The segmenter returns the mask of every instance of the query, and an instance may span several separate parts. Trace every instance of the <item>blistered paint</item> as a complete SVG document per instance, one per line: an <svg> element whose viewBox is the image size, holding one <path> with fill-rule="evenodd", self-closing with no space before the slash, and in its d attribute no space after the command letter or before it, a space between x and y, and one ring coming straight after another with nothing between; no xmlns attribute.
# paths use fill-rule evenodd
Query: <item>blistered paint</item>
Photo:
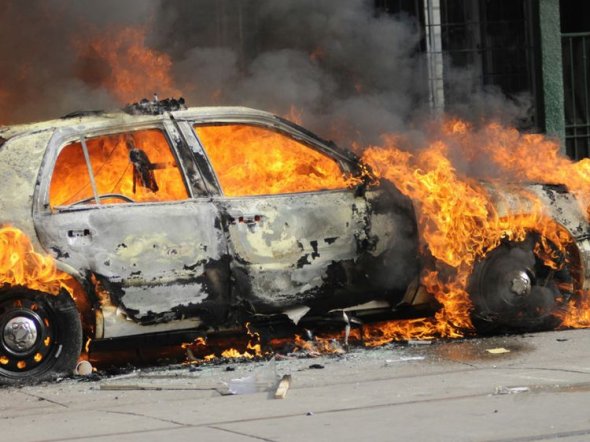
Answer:
<svg viewBox="0 0 590 442"><path fill-rule="evenodd" d="M355 258L357 252L355 234L362 230L359 217L355 216L353 208L355 198L350 191L338 192L322 192L288 195L277 195L252 198L227 198L219 201L226 219L230 246L235 256L235 266L248 275L248 299L261 306L283 307L300 301L324 284L329 266L334 262ZM363 205L363 200L358 198L357 205Z"/></svg>
<svg viewBox="0 0 590 442"><path fill-rule="evenodd" d="M404 288L418 272L415 220L408 201L399 195L392 196L384 189L376 189L366 193L352 190L266 196L251 198L234 198L219 200L228 221L229 245L236 259L233 265L234 274L241 275L240 294L261 313L302 303L319 308L326 306L344 307L369 300L376 296L385 296L394 302L399 300ZM376 278L377 274L389 276Z"/></svg>
<svg viewBox="0 0 590 442"><path fill-rule="evenodd" d="M175 307L188 307L201 304L210 297L220 303L227 303L229 291L226 283L219 286L211 279L219 277L228 278L229 267L224 271L219 265L213 270L211 266L220 261L227 252L223 232L215 226L218 216L215 207L206 200L172 203L131 205L108 205L46 215L39 234L50 249L59 251L61 260L75 267L81 267L98 276L107 289L111 290L115 304L123 306L134 319L147 322L170 319L183 314L173 311ZM70 237L72 230L88 231L88 235ZM223 272L219 276L211 272Z"/></svg>
<svg viewBox="0 0 590 442"><path fill-rule="evenodd" d="M17 227L25 232L37 250L41 250L35 232L34 224L31 215L31 210L39 168L48 142L52 134L52 130L46 130L38 133L28 134L28 136L17 136L7 141L0 149L0 180L2 184L0 194L0 225L11 225Z"/></svg>

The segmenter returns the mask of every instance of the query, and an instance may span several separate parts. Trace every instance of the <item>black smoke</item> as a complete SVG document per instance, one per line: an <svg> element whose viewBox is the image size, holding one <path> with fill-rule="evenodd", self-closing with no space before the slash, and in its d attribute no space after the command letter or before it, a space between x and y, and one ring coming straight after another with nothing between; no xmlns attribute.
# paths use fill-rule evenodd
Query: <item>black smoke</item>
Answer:
<svg viewBox="0 0 590 442"><path fill-rule="evenodd" d="M173 83L191 106L212 105L241 105L261 108L285 116L294 110L308 128L345 145L377 142L382 133L410 131L419 118L429 114L427 76L421 28L415 18L405 15L394 16L378 12L371 0L127 0L122 2L113 0L30 0L26 2L0 0L0 123L8 124L56 117L76 110L117 108L123 105L103 83L110 70L97 59L81 60L76 48L92 35L108 36L114 27L141 26L148 30L146 44L171 58ZM467 115L489 111L506 115L507 103L499 93L496 100L470 90L456 108ZM138 90L137 99L151 96L154 90ZM519 114L521 109L515 108L507 114Z"/></svg>

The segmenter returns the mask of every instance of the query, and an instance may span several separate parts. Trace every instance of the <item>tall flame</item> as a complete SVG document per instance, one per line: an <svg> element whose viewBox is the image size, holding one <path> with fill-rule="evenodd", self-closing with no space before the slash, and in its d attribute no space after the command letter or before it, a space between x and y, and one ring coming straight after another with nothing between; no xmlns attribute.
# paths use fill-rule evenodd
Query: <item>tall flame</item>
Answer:
<svg viewBox="0 0 590 442"><path fill-rule="evenodd" d="M0 232L0 285L7 286L20 286L54 295L58 294L62 288L69 289L70 276L58 270L55 264L55 260L49 256L43 255L35 251L28 237L19 229L12 227L1 227Z"/></svg>
<svg viewBox="0 0 590 442"><path fill-rule="evenodd" d="M415 153L402 150L403 138L392 135L385 137L383 145L364 149L363 161L371 166L374 174L392 182L415 203L421 234L421 251L433 257L433 262L424 269L420 281L442 306L434 317L380 322L350 331L350 339L368 346L375 346L396 340L431 339L438 337L460 338L474 329L471 320L472 305L467 290L473 266L504 240L517 242L524 240L530 231L537 232L542 238L533 251L549 268L559 269L558 255L565 256L572 240L569 234L546 214L542 202L521 184L528 182L545 182L565 185L576 194L584 212L589 200L587 191L590 181L590 160L576 163L560 155L558 144L540 135L521 134L517 130L492 123L476 131L463 121L452 119L438 127L437 137ZM561 318L563 327L590 327L590 295L580 291ZM306 342L295 335L293 345L306 351L332 352L331 339L341 337L343 333L327 333L317 340L321 345ZM469 177L465 171L482 164L489 164L488 185ZM513 209L506 213L497 211L497 198L503 194L515 197ZM248 186L250 181L257 185L266 180L238 177L242 186ZM203 133L200 127L199 133L206 146L214 142L211 134ZM244 357L243 353L230 349L222 355ZM270 347L284 344L284 340L271 340ZM230 127L221 133L231 139ZM456 155L462 160L462 168L457 167Z"/></svg>
<svg viewBox="0 0 590 442"><path fill-rule="evenodd" d="M461 153L473 164L477 163L482 164L491 163L491 169L497 168L498 176L508 177L512 180L523 182L527 181L560 184L566 185L569 190L584 198L588 196L588 184L590 184L590 158L575 162L563 155L557 142L540 134L524 134L513 128L507 127L497 123L489 123L478 131L474 130L466 123L452 118L443 127L443 132L448 138L448 142L459 148Z"/></svg>
<svg viewBox="0 0 590 442"><path fill-rule="evenodd" d="M55 259L50 256L35 251L30 239L22 230L11 226L0 227L0 288L5 289L14 288L25 288L45 293L49 296L58 294L63 290L69 294L76 304L83 320L83 325L86 335L91 335L94 325L92 308L85 294L84 289L78 281L71 276L57 268Z"/></svg>
<svg viewBox="0 0 590 442"><path fill-rule="evenodd" d="M546 219L540 200L523 189L517 190L523 206L506 215L498 215L486 186L458 172L451 160L451 146L461 152L463 161L477 162L490 158L502 174L507 174L517 181L538 181L564 184L584 200L582 192L590 184L587 163L575 163L559 155L557 144L539 135L523 135L514 129L495 124L487 125L480 134L474 131L464 122L452 119L442 127L443 138L434 141L414 155L398 148L399 137L390 136L385 138L385 146L366 148L363 158L378 175L393 182L399 190L415 202L424 250L428 250L436 260L434 266L423 271L421 278L424 286L443 306L433 319L421 319L377 324L368 328L366 338L376 344L398 339L432 338L436 336L457 337L472 328L470 313L472 306L466 289L475 262L499 245L502 240L522 241L529 231L537 231L562 251L566 249L569 238L557 224ZM551 261L551 252L535 250L538 254Z"/></svg>
<svg viewBox="0 0 590 442"><path fill-rule="evenodd" d="M110 91L120 102L125 103L135 101L141 97L157 92L164 96L176 96L181 95L174 85L171 72L172 64L170 56L146 46L147 27L129 27L120 29L114 29L110 32L87 40L77 40L73 44L78 53L80 60L78 68L78 75L85 81L97 87L103 87Z"/></svg>
<svg viewBox="0 0 590 442"><path fill-rule="evenodd" d="M273 131L248 125L230 124L226 125L198 126L195 129L215 170L225 195L230 196L271 194L347 188L353 180L343 176L337 162L293 139Z"/></svg>

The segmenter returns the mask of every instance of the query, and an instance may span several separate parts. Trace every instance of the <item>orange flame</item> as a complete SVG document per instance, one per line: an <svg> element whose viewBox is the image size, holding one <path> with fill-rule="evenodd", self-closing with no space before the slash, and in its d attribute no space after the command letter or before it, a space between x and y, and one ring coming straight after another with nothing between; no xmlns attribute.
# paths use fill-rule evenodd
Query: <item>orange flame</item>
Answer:
<svg viewBox="0 0 590 442"><path fill-rule="evenodd" d="M590 328L590 291L586 290L579 292L577 298L570 300L567 309L563 315L561 327L566 328Z"/></svg>
<svg viewBox="0 0 590 442"><path fill-rule="evenodd" d="M400 150L400 137L385 137L385 146L366 148L363 158L377 176L393 182L399 190L414 201L420 226L423 252L428 251L436 261L422 272L421 283L443 305L434 318L384 322L367 326L362 333L355 331L353 336L371 346L402 339L431 339L437 337L460 337L472 328L470 314L472 306L466 289L474 264L506 239L512 241L523 240L529 231L538 231L545 240L538 245L534 253L551 266L557 266L554 250L544 242L550 242L563 252L571 239L556 223L548 220L540 201L524 189L510 187L511 193L517 193L519 205L510 213L499 213L494 202L492 187L501 191L502 185L497 182L492 186L483 185L457 168L451 158L458 151L467 165L488 161L502 174L507 174L517 183L536 181L563 184L576 194L586 213L590 180L590 159L575 163L561 156L557 144L539 135L521 134L514 129L491 123L477 132L461 120L451 120L442 126L439 138L415 154ZM296 141L259 128L237 125L196 127L196 131L204 145L227 195L278 193L349 187L354 181L342 176L337 164ZM12 227L0 228L0 283L6 286L21 286L55 295L65 288L76 300L81 289L70 276L58 270L52 258L35 252L24 232ZM98 188L108 193L130 194L133 182L124 136L112 136L88 141L89 151L100 150L111 152L109 160L93 166ZM73 196L69 193L82 178L71 171L75 160L84 165L79 142L70 145L75 154L66 153L64 164L57 163L50 191L51 206L69 203L90 195L90 183L83 183L84 192ZM590 292L580 292L578 297L571 301L562 323L564 327L590 327ZM251 358L264 355L259 336L246 326L249 340L243 352L231 347L219 353L224 358ZM159 178L166 199L186 198L186 189L179 190L175 183L182 183L178 169L172 168ZM310 344L296 336L295 345L308 350L327 352L334 348L327 339ZM141 131L142 141L134 140L139 145L155 144L155 131ZM200 339L182 348L206 349L207 341ZM243 145L243 151L251 153L252 163L241 157L242 153L231 147ZM146 190L135 199L139 201L152 201L153 195ZM153 161L169 165L171 159L155 157ZM202 358L209 361L218 355L209 352Z"/></svg>
<svg viewBox="0 0 590 442"><path fill-rule="evenodd" d="M303 125L303 110L296 107L297 106L291 105L289 111L289 113L284 117L288 120L298 125Z"/></svg>
<svg viewBox="0 0 590 442"><path fill-rule="evenodd" d="M310 355L319 354L342 354L344 351L340 345L334 337L320 337L316 336L313 340L306 340L297 335L294 338L295 351L304 351Z"/></svg>
<svg viewBox="0 0 590 442"><path fill-rule="evenodd" d="M171 73L172 63L171 58L166 54L146 46L146 39L147 27L129 27L120 29L114 29L103 35L95 37L87 41L77 41L72 44L77 51L80 59L78 74L85 81L97 87L103 87L110 91L120 102L125 103L135 101L142 97L158 92L164 96L176 96L180 95L173 82Z"/></svg>
<svg viewBox="0 0 590 442"><path fill-rule="evenodd" d="M391 136L385 138L386 146L367 148L362 159L372 166L377 175L393 182L401 192L410 197L415 203L423 241L422 248L429 251L436 260L434 268L424 270L421 277L423 285L443 306L433 319L421 319L378 324L367 327L367 339L378 344L397 339L429 339L437 336L448 337L459 337L472 328L470 313L472 306L466 289L474 263L499 245L502 239L513 241L523 240L529 231L536 231L564 252L570 239L557 224L546 219L541 202L523 189L510 189L522 200L512 213L500 215L496 210L489 192L484 186L457 171L450 159L450 146L458 148L464 161L474 162L491 157L496 166L503 172L509 173L517 181L539 181L565 184L574 192L579 192L590 184L585 165L576 164L560 156L556 144L539 135L521 135L518 131L495 124L487 125L481 133L475 133L464 121L452 120L442 127L442 134L447 138L434 141L416 155L405 152L397 147L399 138ZM548 263L553 259L547 246L547 251L535 250ZM556 163L559 170L554 170Z"/></svg>
<svg viewBox="0 0 590 442"><path fill-rule="evenodd" d="M587 161L575 163L561 156L557 143L539 135L521 134L514 129L491 123L477 132L462 120L450 120L440 127L436 139L414 155L398 147L404 141L398 136L385 137L385 146L366 148L363 158L377 176L392 182L415 203L422 239L421 250L431 254L436 261L422 272L421 282L442 306L434 317L376 323L351 331L350 338L371 347L396 340L431 339L438 337L458 338L473 329L470 317L472 306L467 289L473 265L503 241L523 241L530 231L538 232L542 240L535 246L534 254L552 268L559 269L561 265L553 245L564 255L572 240L564 229L546 216L542 202L519 183L535 181L564 184L578 196L584 208L586 195L584 191L590 183L590 167ZM451 158L458 153L467 166L490 162L497 171L497 176L508 176L516 185L501 184L497 178L484 185L457 169ZM590 326L590 295L585 292L571 302L562 326L571 327ZM342 337L340 332L313 342L305 341L298 336L293 337L295 347L309 352L332 353L331 339ZM500 213L497 208L502 195L511 195L510 211ZM199 127L198 132L207 147L220 141ZM240 177L242 185L265 180L247 176ZM219 137L231 138L232 129L220 130ZM223 156L219 160L208 150L213 163L227 161ZM228 147L219 151L231 152Z"/></svg>
<svg viewBox="0 0 590 442"><path fill-rule="evenodd" d="M91 335L94 324L92 318L92 307L89 303L83 288L80 283L68 274L57 269L56 262L52 257L36 252L30 240L24 232L17 228L9 226L0 228L0 288L23 287L52 295L58 295L63 289L70 295L77 305L83 320L84 331L87 335Z"/></svg>
<svg viewBox="0 0 590 442"><path fill-rule="evenodd" d="M229 124L231 125L197 126L195 129L216 172L225 195L230 196L271 194L347 188L353 183L353 179L344 177L337 162L323 155L295 140L271 130L251 126Z"/></svg>
<svg viewBox="0 0 590 442"><path fill-rule="evenodd" d="M4 286L20 286L50 294L57 295L63 288L72 293L70 287L71 277L57 269L54 259L49 256L43 255L35 251L28 237L19 229L12 227L2 227L0 231L0 283Z"/></svg>
<svg viewBox="0 0 590 442"><path fill-rule="evenodd" d="M126 134L103 136L90 139L86 141L97 189L99 195L118 194L127 196L136 202L185 200L188 196L182 177L162 132L156 129L149 129ZM94 203L91 182L89 177L82 147L80 142L74 142L64 148L57 160L50 188L50 203L52 207L76 203L86 199L90 205ZM158 187L150 188L140 184L131 160L131 150L144 152L149 163L148 169ZM126 201L118 198L101 199L101 203L120 203Z"/></svg>
<svg viewBox="0 0 590 442"><path fill-rule="evenodd" d="M261 357L267 354L262 351L260 340L260 336L257 332L253 332L250 328L250 324L246 322L245 327L248 340L245 350L241 352L237 349L232 347L224 349L219 352L211 352L211 348L205 338L201 337L196 338L192 343L182 343L181 348L185 350L189 362L197 363L203 361L212 361L219 357L227 359L253 359L256 357Z"/></svg>

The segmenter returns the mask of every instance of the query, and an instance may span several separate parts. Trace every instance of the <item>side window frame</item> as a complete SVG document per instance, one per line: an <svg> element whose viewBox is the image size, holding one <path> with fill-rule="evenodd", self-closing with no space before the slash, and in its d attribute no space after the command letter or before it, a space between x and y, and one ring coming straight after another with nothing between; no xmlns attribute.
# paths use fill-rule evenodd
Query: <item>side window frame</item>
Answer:
<svg viewBox="0 0 590 442"><path fill-rule="evenodd" d="M178 152L174 137L170 133L171 128L167 121L153 121L145 124L129 126L112 126L108 128L82 131L71 128L57 129L48 144L48 148L44 156L37 182L37 194L33 206L35 212L53 213L68 212L84 210L98 210L113 206L113 204L96 204L98 197L96 185L92 185L95 204L85 204L51 207L50 200L50 189L56 163L63 149L71 143L80 142L84 151L88 152L81 140L86 140L97 137L128 133L145 130L155 129L160 131L164 137L178 168L187 195L187 199L166 201L152 201L123 202L114 205L132 207L137 205L154 204L172 204L194 199L194 192L192 183L188 180L185 163L186 158ZM94 174L85 153L85 167L92 184Z"/></svg>
<svg viewBox="0 0 590 442"><path fill-rule="evenodd" d="M334 191L340 191L343 189L319 190L304 191L298 192L269 193L254 195L249 195L231 196L225 195L216 171L204 146L195 129L200 126L242 125L257 127L274 132L291 139L298 143L303 145L327 157L336 163L343 174L351 174L350 168L345 166L344 160L332 152L322 148L318 145L306 140L304 136L299 136L275 124L267 124L257 121L227 120L226 119L215 121L187 121L194 138L196 141L200 150L199 154L205 158L209 171L214 179L218 194L225 198L244 198L271 197L281 195L291 195L299 193L304 193Z"/></svg>

